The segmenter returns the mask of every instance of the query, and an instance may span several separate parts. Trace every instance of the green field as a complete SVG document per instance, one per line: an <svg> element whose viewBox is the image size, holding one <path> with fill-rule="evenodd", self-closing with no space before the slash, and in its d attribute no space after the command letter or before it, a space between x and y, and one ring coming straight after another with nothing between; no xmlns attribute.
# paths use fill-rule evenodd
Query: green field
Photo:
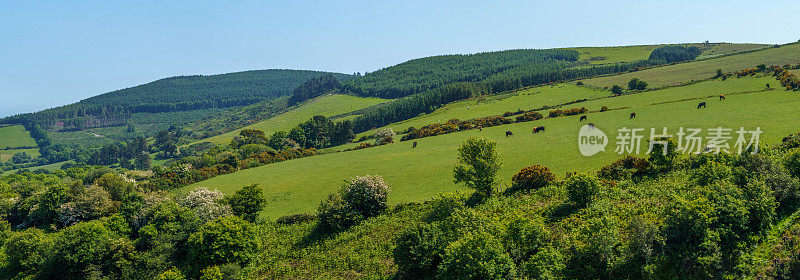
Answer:
<svg viewBox="0 0 800 280"><path fill-rule="evenodd" d="M66 162L61 162L52 164L27 168L28 170L33 171L41 169L52 171L58 170L62 167L61 166L67 163L73 161L64 161ZM0 176L5 176L13 173L17 171L18 170L10 170L2 173Z"/></svg>
<svg viewBox="0 0 800 280"><path fill-rule="evenodd" d="M792 44L775 48L771 48L744 54L728 56L688 63L666 66L624 74L583 80L585 84L598 87L617 85L626 85L629 80L635 77L646 81L650 87L656 87L681 84L695 80L701 80L709 78L716 74L716 68L725 71L734 71L747 68L754 68L757 64L776 65L793 64L800 63L800 44Z"/></svg>
<svg viewBox="0 0 800 280"><path fill-rule="evenodd" d="M263 214L271 218L298 212L313 211L324 197L335 190L343 180L356 175L382 174L393 187L390 203L425 200L439 192L468 191L452 183L452 171L456 158L456 149L466 138L474 136L486 137L497 141L505 163L499 175L504 183L522 167L533 164L541 164L551 167L557 175L563 176L567 171L594 171L620 156L613 152L614 142L610 143L606 152L590 157L581 156L577 148L578 116L573 116L486 128L481 132L473 130L420 139L418 148L411 150L408 141L363 150L329 154L268 165L214 178L182 189L181 191L200 186L220 189L224 192L230 192L246 184L257 183L264 187L270 202ZM800 118L800 99L790 92L778 90L762 92L764 83L775 81L769 77L709 81L693 85L618 97L598 99L568 106L583 106L596 109L603 105L611 107L611 111L591 114L588 118L612 139L616 136L616 130L623 126L647 128L661 128L666 126L674 130L681 126L692 128L730 127L736 129L743 127L751 129L759 125L763 131L762 140L773 144L786 135L800 129L800 125L786 125ZM545 124L548 132L541 134L530 134L530 128ZM555 86L563 94L570 94L574 86ZM708 108L698 111L695 107L700 100L709 102ZM729 96L726 101L716 101L716 95L721 93ZM632 110L639 116L632 121L627 118ZM509 129L516 136L505 138L503 133ZM510 111L519 107L509 101ZM474 111L481 111L477 105L470 108ZM445 120L451 115L440 113ZM498 106L494 102L483 106Z"/></svg>
<svg viewBox="0 0 800 280"><path fill-rule="evenodd" d="M306 121L316 115L322 115L328 117L347 113L382 103L387 101L385 99L371 98L363 98L346 95L327 95L316 98L308 103L276 116L255 124L223 134L198 141L195 143L204 142L211 142L215 144L224 144L231 141L242 129L255 129L262 130L268 135L278 131L287 131L298 124Z"/></svg>
<svg viewBox="0 0 800 280"><path fill-rule="evenodd" d="M31 137L29 132L25 130L24 126L18 125L13 126L0 127L0 149L8 148L27 147L34 147L37 145L34 139Z"/></svg>

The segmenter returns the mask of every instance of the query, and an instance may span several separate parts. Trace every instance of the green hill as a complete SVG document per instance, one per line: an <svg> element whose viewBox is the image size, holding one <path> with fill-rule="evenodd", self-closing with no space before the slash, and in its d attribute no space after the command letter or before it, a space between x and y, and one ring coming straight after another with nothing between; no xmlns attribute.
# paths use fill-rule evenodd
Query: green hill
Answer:
<svg viewBox="0 0 800 280"><path fill-rule="evenodd" d="M620 156L611 151L592 157L582 157L575 146L578 129L581 125L574 116L485 128L480 132L472 130L419 139L417 148L413 149L408 141L363 150L328 154L267 165L213 178L188 187L184 191L200 186L214 188L229 192L243 185L257 183L264 187L270 200L263 215L273 218L289 214L314 210L320 201L339 186L343 178L366 174L380 174L393 185L392 204L424 200L442 192L465 190L453 184L450 171L455 163L455 150L467 137L482 136L497 141L505 163L500 173L502 178L508 178L524 166L534 163L549 166L556 174L561 175L568 171L582 171L595 170ZM519 109L532 109L556 102L565 103L576 99L593 98L586 101L565 106L565 108L584 107L594 111L605 105L611 111L591 113L588 118L611 137L622 126L651 127L691 127L708 128L733 124L750 128L760 126L764 132L762 140L773 144L787 134L799 130L800 126L786 125L800 116L793 106L800 106L800 99L795 99L793 93L780 90L763 92L764 84L774 82L774 77L760 77L710 81L692 85L617 97L611 97L601 91L572 86L561 86L529 89L500 100L472 105L469 101L441 109L434 114L422 116L402 124L389 126L400 130L412 125L419 126L455 117L463 119L489 116ZM530 134L531 127L541 125L548 127L545 134ZM711 102L707 110L697 111L694 106L700 101ZM729 98L723 103L714 102L717 94L726 94ZM639 116L633 120L628 120L628 114L633 111ZM504 137L504 131L513 131L515 137ZM313 170L296 177L298 170ZM484 108L502 108L496 111Z"/></svg>
<svg viewBox="0 0 800 280"><path fill-rule="evenodd" d="M312 77L324 74L327 72L296 70L274 70L258 70L206 76L201 75L172 77L133 87L119 90L92 97L76 103L35 113L10 117L2 120L3 123L20 123L24 121L34 122L49 130L82 130L87 128L123 125L132 119L132 114L154 114L196 110L212 108L226 108L251 104L264 100L290 95L294 88ZM352 76L343 74L334 74L337 79L347 80ZM147 119L139 121L143 123L148 123Z"/></svg>

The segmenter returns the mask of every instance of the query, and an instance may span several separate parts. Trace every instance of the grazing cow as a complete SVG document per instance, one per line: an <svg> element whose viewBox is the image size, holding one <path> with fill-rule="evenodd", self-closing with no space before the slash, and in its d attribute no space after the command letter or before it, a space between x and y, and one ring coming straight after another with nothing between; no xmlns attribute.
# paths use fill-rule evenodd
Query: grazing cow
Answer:
<svg viewBox="0 0 800 280"><path fill-rule="evenodd" d="M412 149L417 147L417 141L414 141L412 147Z"/></svg>
<svg viewBox="0 0 800 280"><path fill-rule="evenodd" d="M512 135L514 134L510 131L506 131L506 137L514 136Z"/></svg>
<svg viewBox="0 0 800 280"><path fill-rule="evenodd" d="M543 126L537 126L532 129L532 133L536 133L543 132L545 131L545 127Z"/></svg>
<svg viewBox="0 0 800 280"><path fill-rule="evenodd" d="M700 102L697 107L697 109L706 108L706 102Z"/></svg>
<svg viewBox="0 0 800 280"><path fill-rule="evenodd" d="M766 84L766 88L769 89L770 87L770 85L768 84Z"/></svg>
<svg viewBox="0 0 800 280"><path fill-rule="evenodd" d="M630 115L629 119L633 119L636 118L636 113L634 112L633 111Z"/></svg>
<svg viewBox="0 0 800 280"><path fill-rule="evenodd" d="M725 95L719 95L719 100L721 101L726 99Z"/></svg>
<svg viewBox="0 0 800 280"><path fill-rule="evenodd" d="M587 116L585 115L584 115L580 117L579 122L581 122L587 120Z"/></svg>
<svg viewBox="0 0 800 280"><path fill-rule="evenodd" d="M479 131L482 131L482 126L478 126Z"/></svg>

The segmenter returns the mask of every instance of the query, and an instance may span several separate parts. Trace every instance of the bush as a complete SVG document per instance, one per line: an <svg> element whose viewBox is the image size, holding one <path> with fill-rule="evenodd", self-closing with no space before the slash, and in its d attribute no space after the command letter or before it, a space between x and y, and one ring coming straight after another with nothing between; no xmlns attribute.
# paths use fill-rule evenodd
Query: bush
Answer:
<svg viewBox="0 0 800 280"><path fill-rule="evenodd" d="M715 182L727 179L731 176L731 171L728 166L712 161L710 161L703 165L698 168L692 175L692 179L694 179L697 184L701 186L707 186Z"/></svg>
<svg viewBox="0 0 800 280"><path fill-rule="evenodd" d="M506 250L515 263L521 263L535 254L546 244L548 237L548 233L546 227L542 221L521 217L516 217L508 224L503 237L503 243Z"/></svg>
<svg viewBox="0 0 800 280"><path fill-rule="evenodd" d="M179 205L191 209L201 221L203 223L209 222L217 219L218 218L228 216L232 214L231 206L223 203L224 195L218 190L210 190L204 187L201 187L189 192L186 196L179 200Z"/></svg>
<svg viewBox="0 0 800 280"><path fill-rule="evenodd" d="M155 279L158 280L185 280L186 278L180 270L174 267L172 267L172 268L159 274Z"/></svg>
<svg viewBox="0 0 800 280"><path fill-rule="evenodd" d="M121 201L130 193L134 191L134 181L126 179L124 175L111 173L105 173L100 178L96 179L95 183L109 193L111 199L115 201Z"/></svg>
<svg viewBox="0 0 800 280"><path fill-rule="evenodd" d="M383 180L381 176L377 175L367 175L367 176L351 178L350 182L343 192L343 199L349 207L361 214L362 217L367 218L379 215L389 207L387 201L390 188Z"/></svg>
<svg viewBox="0 0 800 280"><path fill-rule="evenodd" d="M627 156L622 158L621 158L614 162L601 168L597 173L598 177L611 180L617 180L628 179L633 176L646 174L650 170L651 166L647 160L633 156Z"/></svg>
<svg viewBox="0 0 800 280"><path fill-rule="evenodd" d="M352 209L344 200L341 191L330 195L324 200L323 200L318 208L318 213L319 223L322 228L335 232L343 230L361 221L363 218L360 214Z"/></svg>
<svg viewBox="0 0 800 280"><path fill-rule="evenodd" d="M790 174L796 177L800 177L800 152L795 152L788 156L784 163L785 167L786 167Z"/></svg>
<svg viewBox="0 0 800 280"><path fill-rule="evenodd" d="M224 265L218 266L217 265L205 268L201 271L199 280L233 280L242 279L241 272L241 267L236 264L228 264Z"/></svg>
<svg viewBox="0 0 800 280"><path fill-rule="evenodd" d="M522 190L536 190L544 187L551 182L555 180L555 175L546 167L538 165L533 165L522 168L517 174L512 176L512 186L511 191L514 192Z"/></svg>
<svg viewBox="0 0 800 280"><path fill-rule="evenodd" d="M611 93L617 95L622 94L623 92L623 88L621 86L617 85L613 85L611 88Z"/></svg>
<svg viewBox="0 0 800 280"><path fill-rule="evenodd" d="M570 200L578 206L582 207L588 205L592 201L593 197L599 193L600 189L600 184L597 179L585 174L575 174L568 178L565 183L567 193Z"/></svg>
<svg viewBox="0 0 800 280"><path fill-rule="evenodd" d="M450 193L448 194L440 194L440 198L432 201L431 204L432 204L431 209L427 215L424 217L427 222L441 221L451 216L456 209L460 209L464 207L464 200L463 196L457 193Z"/></svg>
<svg viewBox="0 0 800 280"><path fill-rule="evenodd" d="M63 225L68 226L79 222L91 220L107 215L112 209L112 201L108 192L98 186L91 186L82 190L69 202L63 204L58 208L59 222Z"/></svg>
<svg viewBox="0 0 800 280"><path fill-rule="evenodd" d="M610 109L606 106L602 106L600 110L600 112L604 112L609 110Z"/></svg>
<svg viewBox="0 0 800 280"><path fill-rule="evenodd" d="M230 206L234 214L249 222L255 222L259 212L266 206L266 200L263 196L263 190L256 184L246 186L238 190L226 200Z"/></svg>
<svg viewBox="0 0 800 280"><path fill-rule="evenodd" d="M230 216L221 218L205 224L196 232L190 236L187 243L188 253L190 261L198 271L203 268L214 265L221 265L229 263L235 263L243 266L247 264L255 252L257 252L260 246L257 239L256 232L252 225L238 217L234 216Z"/></svg>
<svg viewBox="0 0 800 280"><path fill-rule="evenodd" d="M286 225L290 225L308 222L315 220L318 217L314 214L310 213L298 213L300 214L295 214L279 217L276 221L277 224Z"/></svg>
<svg viewBox="0 0 800 280"><path fill-rule="evenodd" d="M373 133L373 138L377 139L376 140L376 145L380 145L389 143L393 143L391 142L384 142L388 140L384 139L387 138L393 139L396 135L396 133L390 128L385 128L383 129L379 129Z"/></svg>
<svg viewBox="0 0 800 280"><path fill-rule="evenodd" d="M445 249L441 265L440 265L436 275L441 279L515 279L516 275L516 266L510 257L505 253L501 242L493 238L489 234L483 233L476 233L472 234L468 234L459 240L452 243Z"/></svg>
<svg viewBox="0 0 800 280"><path fill-rule="evenodd" d="M396 246L393 251L394 260L398 267L400 272L403 273L406 279L419 279L432 278L437 268L441 262L444 248L447 244L441 233L435 225L427 224L422 224L415 227L409 228L402 232L395 241Z"/></svg>
<svg viewBox="0 0 800 280"><path fill-rule="evenodd" d="M135 249L129 239L117 235L107 228L99 221L90 221L77 224L63 230L56 239L52 262L48 270L51 277L63 279L85 279L93 276L97 278L106 277L112 279L122 278L123 272L130 272L133 268L133 262Z"/></svg>
<svg viewBox="0 0 800 280"><path fill-rule="evenodd" d="M647 86L647 83L637 78L632 78L628 83L628 89L631 90L639 90L637 91L645 90Z"/></svg>

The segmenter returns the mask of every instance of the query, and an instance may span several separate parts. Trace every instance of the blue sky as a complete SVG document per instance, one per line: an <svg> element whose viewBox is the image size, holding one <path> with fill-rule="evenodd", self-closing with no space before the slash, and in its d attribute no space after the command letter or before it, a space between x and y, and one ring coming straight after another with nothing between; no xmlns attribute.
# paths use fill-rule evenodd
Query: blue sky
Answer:
<svg viewBox="0 0 800 280"><path fill-rule="evenodd" d="M598 46L711 41L773 43L785 43L800 40L800 29L796 19L799 1L601 1L405 1L29 1L0 1L0 116L34 111L75 102L88 97L170 76L197 74L213 74L258 69L282 68L322 70L349 73L371 71L415 58L434 55L522 48L545 48L575 46Z"/></svg>

